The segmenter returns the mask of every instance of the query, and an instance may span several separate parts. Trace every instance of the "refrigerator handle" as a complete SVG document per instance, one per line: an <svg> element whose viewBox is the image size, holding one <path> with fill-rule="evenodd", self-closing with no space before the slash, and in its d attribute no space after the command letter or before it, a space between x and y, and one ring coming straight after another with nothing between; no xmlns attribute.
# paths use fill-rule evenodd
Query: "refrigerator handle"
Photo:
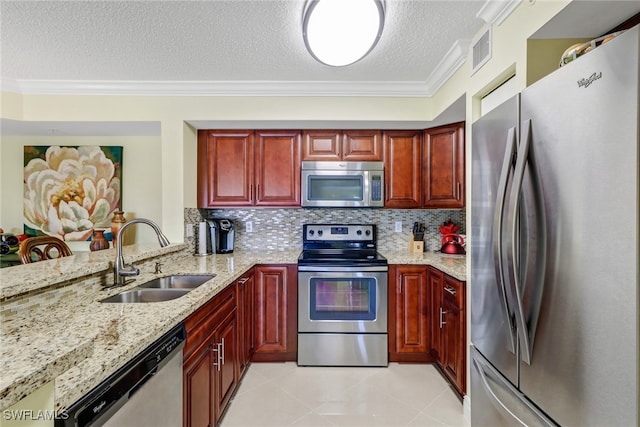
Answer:
<svg viewBox="0 0 640 427"><path fill-rule="evenodd" d="M530 151L531 141L531 119L523 122L521 143L518 150L514 176L514 184L511 190L508 218L510 230L507 258L511 260L508 264L510 288L515 307L516 322L521 350L521 359L527 364L531 365L535 334L540 308L540 303L544 286L544 273L546 269L546 226L539 185L535 171L536 167L534 157ZM520 268L519 256L516 245L519 241L519 235L518 218L525 170L528 164L531 169L532 185L536 201L537 240L538 258L535 266L536 270L535 283L523 283L523 274ZM533 287L529 290L530 300L530 318L528 322L524 310L524 303L525 285Z"/></svg>
<svg viewBox="0 0 640 427"><path fill-rule="evenodd" d="M506 325L508 325L508 338L507 342L509 351L515 354L516 350L516 330L513 319L510 313L507 299L503 261L503 227L505 203L508 181L511 169L512 160L515 154L516 142L516 136L515 127L508 129L505 152L497 191L497 196L493 227L493 248L494 266L496 274L496 280L501 307Z"/></svg>
<svg viewBox="0 0 640 427"><path fill-rule="evenodd" d="M486 373L478 360L474 357L472 360L473 366L476 370L482 386L486 393L486 394L498 409L507 414L516 421L523 427L527 427L527 424L524 422L505 405L499 398L493 390L487 379Z"/></svg>

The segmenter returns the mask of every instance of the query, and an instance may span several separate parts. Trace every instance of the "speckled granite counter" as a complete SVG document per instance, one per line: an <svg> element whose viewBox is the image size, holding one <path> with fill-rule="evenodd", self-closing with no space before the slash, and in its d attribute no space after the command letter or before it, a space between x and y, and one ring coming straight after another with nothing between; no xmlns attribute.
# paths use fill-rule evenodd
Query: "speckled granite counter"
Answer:
<svg viewBox="0 0 640 427"><path fill-rule="evenodd" d="M125 261L162 256L162 273L158 275L150 272L154 269L146 265L135 282L124 287L105 291L100 285L111 275L113 250L81 255L59 260L48 266L33 264L39 268L38 274L47 274L46 268L51 270L50 279L44 280L48 286L84 276L93 277L93 281L68 286L83 289L70 294L54 305L36 305L9 315L4 310L2 321L2 344L0 359L3 369L0 381L0 410L5 409L49 381L55 378L55 398L57 411L68 407L133 357L197 309L256 264L295 264L300 251L238 252L233 254L196 257L182 250L185 246L178 245L170 250L160 250L156 247L125 247ZM98 301L157 277L172 274L198 274L213 273L216 277L182 297L171 301L145 304L105 304ZM432 253L414 255L399 251L383 253L391 264L429 264L461 280L466 280L464 257L454 258ZM2 270L0 277L1 300L22 299L26 295L45 286L30 278L25 265Z"/></svg>
<svg viewBox="0 0 640 427"><path fill-rule="evenodd" d="M416 254L405 251L384 251L380 253L388 259L389 264L423 264L432 266L453 277L462 281L466 281L466 255L449 255L433 252L416 253Z"/></svg>

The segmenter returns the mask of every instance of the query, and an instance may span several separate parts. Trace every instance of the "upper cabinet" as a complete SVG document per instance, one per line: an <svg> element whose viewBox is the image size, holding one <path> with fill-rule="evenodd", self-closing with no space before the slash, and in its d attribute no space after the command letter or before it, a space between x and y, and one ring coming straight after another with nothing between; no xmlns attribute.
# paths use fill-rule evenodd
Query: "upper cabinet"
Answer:
<svg viewBox="0 0 640 427"><path fill-rule="evenodd" d="M378 130L304 130L303 135L302 160L305 161L382 161L382 131Z"/></svg>
<svg viewBox="0 0 640 427"><path fill-rule="evenodd" d="M199 130L198 135L198 208L242 206L300 206L300 176L301 158L300 154L301 132L293 130Z"/></svg>
<svg viewBox="0 0 640 427"><path fill-rule="evenodd" d="M425 130L400 130L384 131L383 148L385 168L385 208L464 208L465 167L464 162L464 122Z"/></svg>
<svg viewBox="0 0 640 427"><path fill-rule="evenodd" d="M428 208L463 208L465 204L465 190L464 185L465 181L464 130L464 122L425 130L424 134L423 191L423 207Z"/></svg>
<svg viewBox="0 0 640 427"><path fill-rule="evenodd" d="M385 178L385 208L421 208L422 204L421 188L422 138L422 130L395 130L384 132L383 143Z"/></svg>

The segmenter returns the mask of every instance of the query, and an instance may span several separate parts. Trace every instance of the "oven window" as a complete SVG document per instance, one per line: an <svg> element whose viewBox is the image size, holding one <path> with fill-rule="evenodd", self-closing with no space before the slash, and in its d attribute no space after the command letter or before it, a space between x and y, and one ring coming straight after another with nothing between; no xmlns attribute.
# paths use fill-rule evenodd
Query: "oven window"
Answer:
<svg viewBox="0 0 640 427"><path fill-rule="evenodd" d="M355 278L351 279L339 278L310 278L310 320L367 320L371 321L376 319L376 280L372 278Z"/></svg>
<svg viewBox="0 0 640 427"><path fill-rule="evenodd" d="M322 176L312 175L308 177L308 200L332 200L355 201L362 201L364 196L363 193L363 178L361 175L345 176Z"/></svg>

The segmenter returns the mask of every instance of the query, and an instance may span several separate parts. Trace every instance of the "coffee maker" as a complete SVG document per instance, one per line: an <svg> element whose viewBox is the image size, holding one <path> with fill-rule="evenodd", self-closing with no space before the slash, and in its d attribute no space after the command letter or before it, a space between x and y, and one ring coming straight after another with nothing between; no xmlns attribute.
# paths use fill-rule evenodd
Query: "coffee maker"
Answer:
<svg viewBox="0 0 640 427"><path fill-rule="evenodd" d="M234 251L235 230L235 225L231 220L224 218L220 219L213 219L207 220L208 229L209 231L207 245L207 251L210 253L220 253L218 254L231 253Z"/></svg>

